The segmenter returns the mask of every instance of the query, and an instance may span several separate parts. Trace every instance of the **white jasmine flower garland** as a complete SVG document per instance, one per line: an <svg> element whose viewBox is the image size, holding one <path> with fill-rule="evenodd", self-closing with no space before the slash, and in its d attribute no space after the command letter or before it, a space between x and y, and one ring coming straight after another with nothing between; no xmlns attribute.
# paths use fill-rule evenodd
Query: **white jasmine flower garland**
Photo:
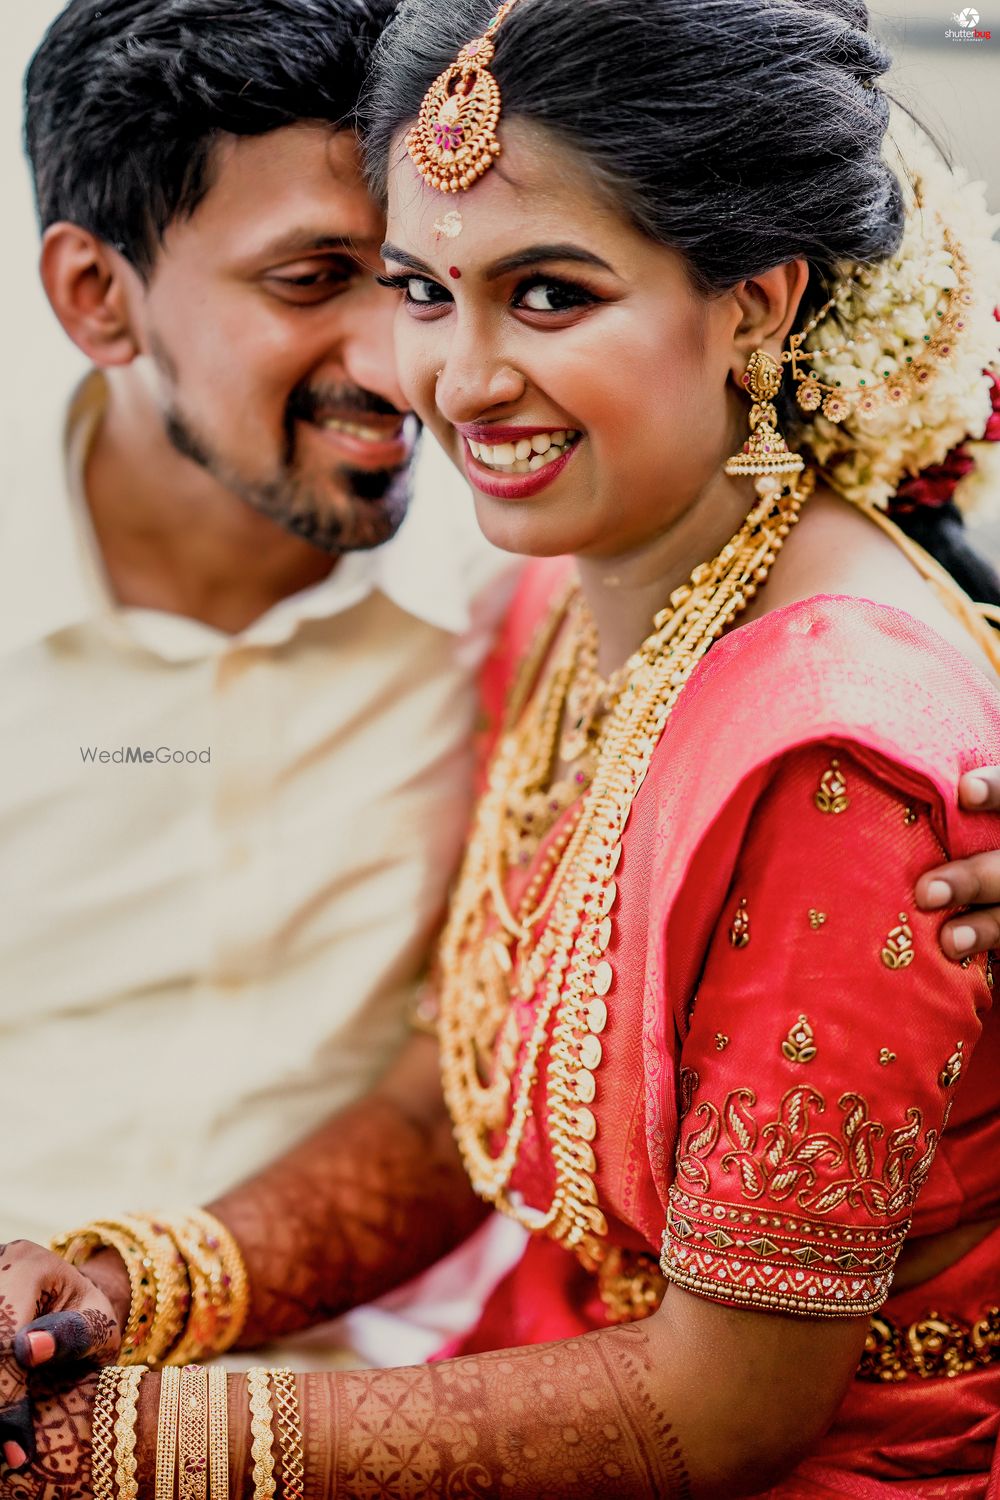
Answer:
<svg viewBox="0 0 1000 1500"><path fill-rule="evenodd" d="M845 419L835 423L818 411L812 422L804 418L799 440L812 451L830 485L853 502L885 507L903 480L941 462L956 445L982 436L992 411L990 369L1000 371L1000 327L993 314L1000 297L1000 245L993 238L1000 219L987 211L984 184L970 182L963 169L950 170L921 131L902 119L891 132L901 161L897 169L908 205L901 248L889 260L870 267L845 266L839 274L835 306L805 342L812 373L822 382L864 395L844 402ZM946 357L927 357L927 346L949 301L945 293L958 291L961 276L967 292ZM1000 508L1000 489L963 480L964 495ZM945 234L951 235L965 267L950 253ZM985 444L975 450L977 459L999 445ZM930 368L911 373L920 361Z"/></svg>

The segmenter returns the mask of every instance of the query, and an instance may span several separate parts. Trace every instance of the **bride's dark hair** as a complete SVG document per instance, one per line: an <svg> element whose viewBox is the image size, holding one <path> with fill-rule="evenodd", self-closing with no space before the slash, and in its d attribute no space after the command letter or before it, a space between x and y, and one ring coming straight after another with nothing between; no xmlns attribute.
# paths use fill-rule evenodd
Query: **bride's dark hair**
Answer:
<svg viewBox="0 0 1000 1500"><path fill-rule="evenodd" d="M540 125L587 160L588 169L642 232L683 255L694 286L709 296L795 257L807 260L811 275L799 314L801 323L819 306L838 261L879 262L895 252L902 238L904 207L900 181L881 156L891 102L876 82L890 66L890 54L870 32L864 0L578 0L520 0L498 32L493 70L502 89L504 117ZM378 46L364 110L371 184L383 199L393 141L414 120L430 82L453 62L462 45L483 33L497 8L497 0L404 0ZM926 527L921 538L961 582L983 596L982 565L959 531ZM785 393L782 418L791 437L801 416Z"/></svg>

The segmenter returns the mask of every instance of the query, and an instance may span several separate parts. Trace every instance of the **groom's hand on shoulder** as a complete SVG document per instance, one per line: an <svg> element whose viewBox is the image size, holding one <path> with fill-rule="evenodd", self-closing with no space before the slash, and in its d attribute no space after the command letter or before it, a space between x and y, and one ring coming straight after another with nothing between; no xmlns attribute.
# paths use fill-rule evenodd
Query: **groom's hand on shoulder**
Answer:
<svg viewBox="0 0 1000 1500"><path fill-rule="evenodd" d="M1000 948L1000 849L943 865L922 875L916 886L917 904L924 910L942 910L951 907L971 908L946 922L941 929L940 940L942 949L948 958L959 961L971 955ZM1000 767L983 767L963 775L959 785L959 805L969 811L991 813L1000 812Z"/></svg>

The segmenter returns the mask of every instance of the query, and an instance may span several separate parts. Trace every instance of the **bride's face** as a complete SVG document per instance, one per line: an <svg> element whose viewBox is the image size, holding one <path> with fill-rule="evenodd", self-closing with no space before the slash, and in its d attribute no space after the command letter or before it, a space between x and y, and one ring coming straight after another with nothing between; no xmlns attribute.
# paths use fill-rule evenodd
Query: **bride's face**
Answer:
<svg viewBox="0 0 1000 1500"><path fill-rule="evenodd" d="M707 299L690 285L682 258L640 233L614 204L591 187L577 158L540 129L514 121L503 129L504 155L470 192L445 196L425 186L406 154L394 149L385 265L403 293L396 323L402 384L409 401L471 482L481 528L500 548L531 555L619 556L649 543L716 482L724 459L745 437L745 409L729 380L739 308L730 298Z"/></svg>

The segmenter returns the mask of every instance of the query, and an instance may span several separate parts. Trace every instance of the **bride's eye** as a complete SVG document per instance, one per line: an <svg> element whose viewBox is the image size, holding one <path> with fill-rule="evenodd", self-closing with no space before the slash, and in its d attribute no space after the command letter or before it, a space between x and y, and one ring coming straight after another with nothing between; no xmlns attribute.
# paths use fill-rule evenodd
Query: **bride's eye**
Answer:
<svg viewBox="0 0 1000 1500"><path fill-rule="evenodd" d="M599 300L585 288L570 282L538 277L519 288L516 297L516 304L527 311L546 313L561 313L592 305Z"/></svg>
<svg viewBox="0 0 1000 1500"><path fill-rule="evenodd" d="M419 277L408 277L405 283L405 292L407 300L414 304L424 306L437 304L448 299L448 294L435 282Z"/></svg>
<svg viewBox="0 0 1000 1500"><path fill-rule="evenodd" d="M436 282L428 278L403 273L394 275L375 275L375 281L381 286L404 293L404 303L410 306L422 308L441 306L451 301L449 293Z"/></svg>

